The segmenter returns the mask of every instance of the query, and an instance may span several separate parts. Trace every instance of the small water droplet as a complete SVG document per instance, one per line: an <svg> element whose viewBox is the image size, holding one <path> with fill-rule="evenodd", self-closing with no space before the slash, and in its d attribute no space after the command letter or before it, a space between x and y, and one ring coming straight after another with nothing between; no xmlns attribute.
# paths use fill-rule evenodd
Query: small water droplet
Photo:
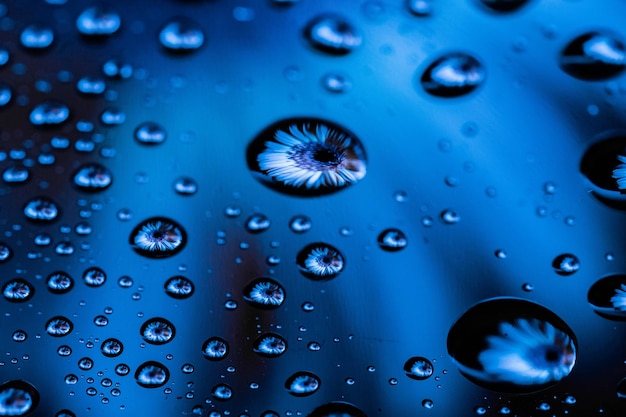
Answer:
<svg viewBox="0 0 626 417"><path fill-rule="evenodd" d="M76 23L77 29L82 35L91 36L107 36L116 32L120 27L121 23L121 19L118 13L108 7L99 5L85 9L78 17Z"/></svg>
<svg viewBox="0 0 626 417"><path fill-rule="evenodd" d="M155 388L163 386L169 378L169 370L163 365L154 361L150 361L142 364L138 367L135 376L137 384L145 388Z"/></svg>
<svg viewBox="0 0 626 417"><path fill-rule="evenodd" d="M311 229L312 225L312 221L309 217L302 215L293 217L290 221L289 226L292 231L299 234L304 233Z"/></svg>
<svg viewBox="0 0 626 417"><path fill-rule="evenodd" d="M20 43L26 48L30 50L41 50L49 47L53 43L55 36L53 30L48 26L37 24L33 24L26 27L20 34Z"/></svg>
<svg viewBox="0 0 626 417"><path fill-rule="evenodd" d="M377 240L379 247L384 250L390 252L396 252L401 250L406 247L408 242L405 233L398 229L392 228L391 229L387 229L380 233Z"/></svg>
<svg viewBox="0 0 626 417"><path fill-rule="evenodd" d="M164 318L157 317L148 320L141 326L140 333L143 339L148 343L156 345L160 345L168 343L175 337L175 328L173 324Z"/></svg>
<svg viewBox="0 0 626 417"><path fill-rule="evenodd" d="M554 258L552 266L557 274L564 276L568 276L573 274L578 271L580 267L580 263L578 258L574 255L570 254L562 254Z"/></svg>
<svg viewBox="0 0 626 417"><path fill-rule="evenodd" d="M465 95L473 91L485 81L486 75L485 69L479 61L472 56L464 53L450 53L439 58L429 65L426 69L420 76L420 82L425 91L433 96L450 98Z"/></svg>
<svg viewBox="0 0 626 417"><path fill-rule="evenodd" d="M251 233L255 234L260 233L266 230L270 227L271 223L268 217L262 214L255 214L248 218L246 225L246 230Z"/></svg>
<svg viewBox="0 0 626 417"><path fill-rule="evenodd" d="M326 73L322 79L322 84L326 90L332 93L343 93L349 90L352 86L352 81L345 75L338 73Z"/></svg>
<svg viewBox="0 0 626 417"><path fill-rule="evenodd" d="M244 289L243 295L245 300L256 307L268 309L274 309L279 307L285 301L285 291L281 284L274 280L269 278L259 278L249 283Z"/></svg>
<svg viewBox="0 0 626 417"><path fill-rule="evenodd" d="M287 343L285 339L280 335L271 333L266 334L262 335L254 342L253 348L256 353L262 356L274 358L282 355L286 351L287 347Z"/></svg>
<svg viewBox="0 0 626 417"><path fill-rule="evenodd" d="M174 183L174 189L177 194L185 196L189 196L193 195L197 192L198 188L197 183L192 178L186 177L181 177L176 179Z"/></svg>
<svg viewBox="0 0 626 417"><path fill-rule="evenodd" d="M318 242L306 246L298 253L296 261L300 271L305 277L314 280L328 280L336 277L345 267L345 258L338 249L326 243Z"/></svg>
<svg viewBox="0 0 626 417"><path fill-rule="evenodd" d="M134 131L134 137L136 141L143 145L155 145L162 144L166 140L167 136L166 130L159 124L154 122L149 121L140 124Z"/></svg>
<svg viewBox="0 0 626 417"><path fill-rule="evenodd" d="M353 25L347 20L340 16L329 14L325 14L317 17L309 22L304 31L305 37L309 42L312 47L323 52L336 55L344 55L350 52L356 48L361 44L362 40L361 36Z"/></svg>
<svg viewBox="0 0 626 417"><path fill-rule="evenodd" d="M228 355L229 351L229 346L227 342L223 339L219 337L211 337L204 342L202 348L202 352L205 358L212 361L218 361L224 359Z"/></svg>
<svg viewBox="0 0 626 417"><path fill-rule="evenodd" d="M440 217L444 224L452 225L455 224L459 223L461 219L460 214L454 210L448 209L441 211Z"/></svg>
<svg viewBox="0 0 626 417"><path fill-rule="evenodd" d="M86 192L99 192L108 188L112 182L112 174L109 169L102 165L97 163L90 163L80 167L74 175L73 180L75 186L80 190Z"/></svg>
<svg viewBox="0 0 626 417"><path fill-rule="evenodd" d="M186 232L180 225L173 220L161 217L156 217L147 219L137 225L130 234L129 241L132 248L139 254L146 257L155 258L163 258L173 256L182 250L186 243Z"/></svg>
<svg viewBox="0 0 626 417"><path fill-rule="evenodd" d="M189 52L197 50L204 44L205 36L199 24L192 20L187 18L176 18L167 23L159 33L159 40L162 46L171 52Z"/></svg>
<svg viewBox="0 0 626 417"><path fill-rule="evenodd" d="M33 125L43 126L44 125L57 125L66 121L70 115L69 107L63 103L53 100L49 100L38 105L32 110L29 117L30 121Z"/></svg>
<svg viewBox="0 0 626 417"><path fill-rule="evenodd" d="M427 359L423 357L412 357L406 361L403 368L407 376L412 379L419 380L424 380L429 378L434 373L434 368L431 362Z"/></svg>
<svg viewBox="0 0 626 417"><path fill-rule="evenodd" d="M297 397L302 397L314 394L319 388L321 384L321 380L314 374L305 371L301 371L294 374L287 379L285 383L285 387L290 394Z"/></svg>

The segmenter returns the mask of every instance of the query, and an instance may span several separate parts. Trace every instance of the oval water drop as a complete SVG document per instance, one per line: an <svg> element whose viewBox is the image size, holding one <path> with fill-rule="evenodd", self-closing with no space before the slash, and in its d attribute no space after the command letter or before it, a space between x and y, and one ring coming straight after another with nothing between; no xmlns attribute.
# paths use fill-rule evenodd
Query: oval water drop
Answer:
<svg viewBox="0 0 626 417"><path fill-rule="evenodd" d="M458 52L454 53L449 53L437 59L427 67L425 71L419 75L422 88L429 94L437 97L448 98L454 98L468 94L484 83L486 76L486 72L482 64L474 57L466 53Z"/></svg>

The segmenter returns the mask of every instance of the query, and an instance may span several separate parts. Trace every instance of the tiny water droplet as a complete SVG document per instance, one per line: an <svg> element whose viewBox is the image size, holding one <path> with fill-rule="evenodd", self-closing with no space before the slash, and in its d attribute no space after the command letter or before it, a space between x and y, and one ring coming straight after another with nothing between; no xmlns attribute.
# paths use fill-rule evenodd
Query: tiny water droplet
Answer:
<svg viewBox="0 0 626 417"><path fill-rule="evenodd" d="M361 44L362 40L361 36L350 22L341 16L329 14L325 14L317 17L309 22L304 31L305 37L312 47L326 53L337 55L343 55L347 54L356 48Z"/></svg>

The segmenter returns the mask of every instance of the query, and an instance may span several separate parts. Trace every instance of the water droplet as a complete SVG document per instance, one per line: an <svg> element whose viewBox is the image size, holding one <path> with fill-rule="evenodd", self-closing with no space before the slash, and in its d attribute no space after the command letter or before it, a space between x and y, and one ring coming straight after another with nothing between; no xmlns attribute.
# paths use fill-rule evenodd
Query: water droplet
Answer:
<svg viewBox="0 0 626 417"><path fill-rule="evenodd" d="M195 194L198 190L198 186L196 182L192 178L186 177L180 177L175 180L174 185L174 189L177 194L185 196L190 196Z"/></svg>
<svg viewBox="0 0 626 417"><path fill-rule="evenodd" d="M4 284L2 292L3 295L6 300L12 302L25 302L32 298L34 294L34 287L30 283L25 280L20 278L16 278L8 281Z"/></svg>
<svg viewBox="0 0 626 417"><path fill-rule="evenodd" d="M330 402L314 409L307 417L368 417L365 413L353 405L349 403L343 402Z"/></svg>
<svg viewBox="0 0 626 417"><path fill-rule="evenodd" d="M98 287L103 285L106 281L106 273L102 269L95 267L91 267L84 271L83 276L83 280L86 285L90 287Z"/></svg>
<svg viewBox="0 0 626 417"><path fill-rule="evenodd" d="M583 157L580 164L580 169L591 189L593 195L606 205L624 210L626 207L626 136L611 136L595 143L588 148Z"/></svg>
<svg viewBox="0 0 626 417"><path fill-rule="evenodd" d="M166 130L160 125L154 122L149 121L141 124L135 129L134 133L134 137L136 141L143 145L155 145L162 144L166 140L167 136Z"/></svg>
<svg viewBox="0 0 626 417"><path fill-rule="evenodd" d="M115 373L120 376L125 376L129 374L130 372L130 368L128 365L121 363L123 364L120 364L116 365L115 369Z"/></svg>
<svg viewBox="0 0 626 417"><path fill-rule="evenodd" d="M211 392L212 397L220 401L226 401L232 398L233 393L232 389L229 385L225 384L222 383L215 386L213 388Z"/></svg>
<svg viewBox="0 0 626 417"><path fill-rule="evenodd" d="M72 353L72 348L66 345L61 345L57 350L57 354L62 357L66 357L71 355Z"/></svg>
<svg viewBox="0 0 626 417"><path fill-rule="evenodd" d="M302 397L314 394L319 388L321 384L321 380L314 374L305 371L301 371L294 374L287 379L285 383L285 387L290 394L297 397Z"/></svg>
<svg viewBox="0 0 626 417"><path fill-rule="evenodd" d="M399 251L403 249L407 246L407 239L405 235L400 229L390 228L385 230L379 234L377 241L380 248L386 251L390 252L394 252Z"/></svg>
<svg viewBox="0 0 626 417"><path fill-rule="evenodd" d="M434 403L432 400L428 399L424 399L422 402L422 406L427 409L431 409L434 407Z"/></svg>
<svg viewBox="0 0 626 417"><path fill-rule="evenodd" d="M304 302L301 306L302 310L305 312L311 312L315 310L315 307L313 303L309 302Z"/></svg>
<svg viewBox="0 0 626 417"><path fill-rule="evenodd" d="M168 343L175 337L175 328L172 323L165 319L156 317L148 320L140 327L140 333L145 341L151 344L159 345Z"/></svg>
<svg viewBox="0 0 626 417"><path fill-rule="evenodd" d="M598 31L585 33L572 40L562 51L559 64L562 70L573 77L586 81L605 80L616 76L623 72L626 67L626 48L620 36L614 33L606 31Z"/></svg>
<svg viewBox="0 0 626 417"><path fill-rule="evenodd" d="M103 111L100 116L100 120L104 125L109 126L119 125L124 123L126 119L126 114L122 111L116 108L108 108Z"/></svg>
<svg viewBox="0 0 626 417"><path fill-rule="evenodd" d="M12 97L12 91L10 86L6 84L2 83L0 83L0 107L5 105L9 103Z"/></svg>
<svg viewBox="0 0 626 417"><path fill-rule="evenodd" d="M31 123L38 126L53 125L57 125L62 123L68 119L70 115L69 107L63 103L54 100L50 100L37 105L31 112L29 118Z"/></svg>
<svg viewBox="0 0 626 417"><path fill-rule="evenodd" d="M77 90L83 94L90 95L98 95L104 93L106 86L105 82L101 78L91 77L82 77L77 83Z"/></svg>
<svg viewBox="0 0 626 417"><path fill-rule="evenodd" d="M94 323L96 326L103 327L107 325L108 325L108 320L105 316L99 315L94 318Z"/></svg>
<svg viewBox="0 0 626 417"><path fill-rule="evenodd" d="M116 357L121 354L123 350L123 346L122 342L117 339L113 338L109 338L104 341L101 346L101 351L104 356L109 357Z"/></svg>
<svg viewBox="0 0 626 417"><path fill-rule="evenodd" d="M485 388L501 392L526 393L538 391L554 385L567 376L573 368L576 360L577 344L574 333L564 321L548 309L532 302L522 299L501 297L481 302L471 308L459 318L449 331L447 343L449 353L463 375L473 382Z"/></svg>
<svg viewBox="0 0 626 417"><path fill-rule="evenodd" d="M502 259L506 259L507 257L507 253L505 250L499 249L494 252L494 253L497 258Z"/></svg>
<svg viewBox="0 0 626 417"><path fill-rule="evenodd" d="M347 20L340 16L329 14L325 14L317 17L309 22L304 31L305 37L312 47L323 52L335 55L344 55L352 51L362 43L361 35L357 31L355 27Z"/></svg>
<svg viewBox="0 0 626 417"><path fill-rule="evenodd" d="M326 90L332 93L343 93L349 90L352 86L352 81L345 75L337 73L328 73L323 76L322 80L322 84Z"/></svg>
<svg viewBox="0 0 626 417"><path fill-rule="evenodd" d="M32 50L42 50L49 47L54 42L54 33L51 27L38 24L33 24L26 27L20 34L20 43L26 48Z"/></svg>
<svg viewBox="0 0 626 417"><path fill-rule="evenodd" d="M76 417L75 413L72 412L72 411L65 409L60 411L55 414L55 417Z"/></svg>
<svg viewBox="0 0 626 417"><path fill-rule="evenodd" d="M269 278L259 278L248 284L244 289L244 299L251 304L259 308L272 309L278 308L285 301L285 291L281 284L276 281Z"/></svg>
<svg viewBox="0 0 626 417"><path fill-rule="evenodd" d="M72 322L68 319L64 317L60 316L56 316L49 320L46 324L46 333L51 336L56 337L60 337L68 335L72 331L73 327Z"/></svg>
<svg viewBox="0 0 626 417"><path fill-rule="evenodd" d="M480 0L481 3L486 6L490 9L494 11L501 12L511 12L516 10L525 4L529 0Z"/></svg>
<svg viewBox="0 0 626 417"><path fill-rule="evenodd" d="M184 248L186 241L186 232L179 224L170 219L159 217L155 217L145 220L136 226L131 233L129 242L135 251L140 255L152 258L162 258L174 255Z"/></svg>
<svg viewBox="0 0 626 417"><path fill-rule="evenodd" d="M306 277L313 280L328 280L336 277L345 267L345 259L339 250L329 244L319 242L308 245L299 252L296 259L297 264L301 273Z"/></svg>
<svg viewBox="0 0 626 417"><path fill-rule="evenodd" d="M443 222L444 223L450 225L456 224L460 222L461 218L459 213L454 210L448 209L441 211L440 217Z"/></svg>
<svg viewBox="0 0 626 417"><path fill-rule="evenodd" d="M311 229L312 225L312 220L308 217L303 215L299 215L294 217L290 220L289 227L293 232L299 234L304 233Z"/></svg>
<svg viewBox="0 0 626 417"><path fill-rule="evenodd" d="M128 288L132 287L134 283L132 278L127 276L123 276L118 279L118 285L123 288Z"/></svg>
<svg viewBox="0 0 626 417"><path fill-rule="evenodd" d="M82 370L89 370L93 368L94 364L93 360L91 358L87 357L82 357L78 362L78 367Z"/></svg>
<svg viewBox="0 0 626 417"><path fill-rule="evenodd" d="M486 407L478 406L473 408L475 409L474 410L475 414L480 415L485 415L487 411Z"/></svg>
<svg viewBox="0 0 626 417"><path fill-rule="evenodd" d="M407 0L407 5L410 12L417 16L423 17L430 16L433 12L433 0Z"/></svg>
<svg viewBox="0 0 626 417"><path fill-rule="evenodd" d="M56 253L63 256L68 256L74 253L75 249L74 245L70 242L59 242L55 247L55 253Z"/></svg>
<svg viewBox="0 0 626 417"><path fill-rule="evenodd" d="M205 36L199 24L192 20L187 18L176 18L166 24L159 34L159 40L162 46L172 52L188 52L196 50L202 46L205 40Z"/></svg>
<svg viewBox="0 0 626 417"><path fill-rule="evenodd" d="M271 223L268 217L262 214L255 214L248 218L246 224L246 228L248 232L256 234L262 232L266 230L270 227Z"/></svg>
<svg viewBox="0 0 626 417"><path fill-rule="evenodd" d="M287 347L287 343L285 339L280 335L271 333L266 334L262 335L254 342L253 348L256 353L262 356L269 357L277 357L282 355L286 351Z"/></svg>
<svg viewBox="0 0 626 417"><path fill-rule="evenodd" d="M485 81L486 75L484 67L477 59L470 55L463 53L450 53L439 58L429 65L420 77L421 84L425 91L433 96L450 98L465 95L473 91Z"/></svg>
<svg viewBox="0 0 626 417"><path fill-rule="evenodd" d="M137 384L145 388L157 388L165 385L169 378L169 370L163 365L154 361L149 361L140 365L135 373L135 377Z"/></svg>
<svg viewBox="0 0 626 417"><path fill-rule="evenodd" d="M76 375L72 374L69 374L65 376L64 380L67 385L74 385L78 382L78 378Z"/></svg>
<svg viewBox="0 0 626 417"><path fill-rule="evenodd" d="M175 276L170 278L166 281L164 286L167 294L172 297L178 299L185 299L190 297L194 292L194 286L192 281L185 277L181 276Z"/></svg>
<svg viewBox="0 0 626 417"><path fill-rule="evenodd" d="M395 378L390 378L388 381L388 383L393 386L394 386L398 384L398 380Z"/></svg>
<svg viewBox="0 0 626 417"><path fill-rule="evenodd" d="M229 351L229 346L227 342L223 339L219 337L211 337L204 342L202 348L202 352L205 358L212 361L218 361L224 359L228 355Z"/></svg>
<svg viewBox="0 0 626 417"><path fill-rule="evenodd" d="M564 276L568 276L573 274L578 271L580 267L580 263L578 258L574 255L570 254L562 254L554 258L552 266L557 274Z"/></svg>
<svg viewBox="0 0 626 417"><path fill-rule="evenodd" d="M24 342L27 338L27 334L25 331L21 330L17 330L13 332L12 336L12 340L19 343L20 342Z"/></svg>
<svg viewBox="0 0 626 417"><path fill-rule="evenodd" d="M406 361L403 368L407 376L412 379L419 380L424 380L430 377L434 373L434 368L431 362L427 359L423 357L412 357Z"/></svg>
<svg viewBox="0 0 626 417"><path fill-rule="evenodd" d="M91 36L107 36L116 32L120 27L121 23L121 19L118 13L108 7L98 5L86 9L77 17L76 25L79 32L84 35Z"/></svg>
<svg viewBox="0 0 626 417"><path fill-rule="evenodd" d="M0 264L4 263L11 259L11 258L13 254L11 249L6 243L2 242L0 242Z"/></svg>
<svg viewBox="0 0 626 417"><path fill-rule="evenodd" d="M27 414L36 409L39 401L39 393L32 385L24 381L17 380L13 380L0 385L0 415L7 416L19 416Z"/></svg>
<svg viewBox="0 0 626 417"><path fill-rule="evenodd" d="M247 151L247 163L256 179L268 187L291 195L308 196L318 196L338 191L363 179L366 173L366 158L365 151L360 141L356 136L339 125L324 120L311 118L292 118L277 122L264 129L249 145Z"/></svg>
<svg viewBox="0 0 626 417"><path fill-rule="evenodd" d="M8 168L4 171L2 177L3 181L9 184L20 184L24 183L28 180L30 176L29 171L26 167L20 165L16 165Z"/></svg>
<svg viewBox="0 0 626 417"><path fill-rule="evenodd" d="M626 275L620 275L618 274L605 277L595 282L590 288L588 292L588 301L596 314L608 319L622 321L626 321Z"/></svg>
<svg viewBox="0 0 626 417"><path fill-rule="evenodd" d="M98 192L103 191L111 185L112 181L112 174L109 169L102 165L97 163L90 163L82 166L78 169L73 178L74 184L79 190L87 192Z"/></svg>

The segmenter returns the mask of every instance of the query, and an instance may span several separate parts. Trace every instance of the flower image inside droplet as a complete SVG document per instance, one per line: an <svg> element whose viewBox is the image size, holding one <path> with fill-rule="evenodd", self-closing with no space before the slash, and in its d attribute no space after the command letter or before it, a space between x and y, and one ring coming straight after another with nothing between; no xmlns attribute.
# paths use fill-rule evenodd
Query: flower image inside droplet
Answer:
<svg viewBox="0 0 626 417"><path fill-rule="evenodd" d="M328 244L319 242L311 244L302 249L298 254L296 262L302 274L308 278L315 280L326 280L334 278L345 268L345 259L339 250Z"/></svg>
<svg viewBox="0 0 626 417"><path fill-rule="evenodd" d="M589 289L587 297L589 303L595 312L602 317L612 320L619 321L626 321L626 275L617 274L604 277L595 282Z"/></svg>
<svg viewBox="0 0 626 417"><path fill-rule="evenodd" d="M183 228L178 224L172 220L158 217L145 220L136 227L131 234L130 239L130 243L135 251L144 256L155 258L169 257L179 252L186 245L186 234Z"/></svg>
<svg viewBox="0 0 626 417"><path fill-rule="evenodd" d="M20 416L28 414L37 408L39 400L39 393L32 385L24 381L15 380L4 383L0 387L0 416Z"/></svg>
<svg viewBox="0 0 626 417"><path fill-rule="evenodd" d="M168 320L161 318L154 318L145 322L141 327L140 332L144 340L149 343L158 345L170 342L175 337L175 327Z"/></svg>
<svg viewBox="0 0 626 417"><path fill-rule="evenodd" d="M163 386L169 380L169 372L167 368L158 362L152 361L148 361L139 366L135 374L135 378L138 385L147 388L155 388Z"/></svg>
<svg viewBox="0 0 626 417"><path fill-rule="evenodd" d="M248 147L248 164L251 170L257 173L256 178L269 187L290 194L305 196L313 196L331 193L356 183L363 179L366 173L366 159L365 150L356 136L336 124L318 119L286 119L270 126L260 133Z"/></svg>
<svg viewBox="0 0 626 417"><path fill-rule="evenodd" d="M228 355L229 351L229 346L227 342L223 339L218 337L211 337L205 341L202 347L202 352L205 358L212 361L218 361L224 359Z"/></svg>
<svg viewBox="0 0 626 417"><path fill-rule="evenodd" d="M285 291L281 284L274 280L267 278L260 278L249 283L244 289L244 299L256 307L271 309L277 308L285 301Z"/></svg>

